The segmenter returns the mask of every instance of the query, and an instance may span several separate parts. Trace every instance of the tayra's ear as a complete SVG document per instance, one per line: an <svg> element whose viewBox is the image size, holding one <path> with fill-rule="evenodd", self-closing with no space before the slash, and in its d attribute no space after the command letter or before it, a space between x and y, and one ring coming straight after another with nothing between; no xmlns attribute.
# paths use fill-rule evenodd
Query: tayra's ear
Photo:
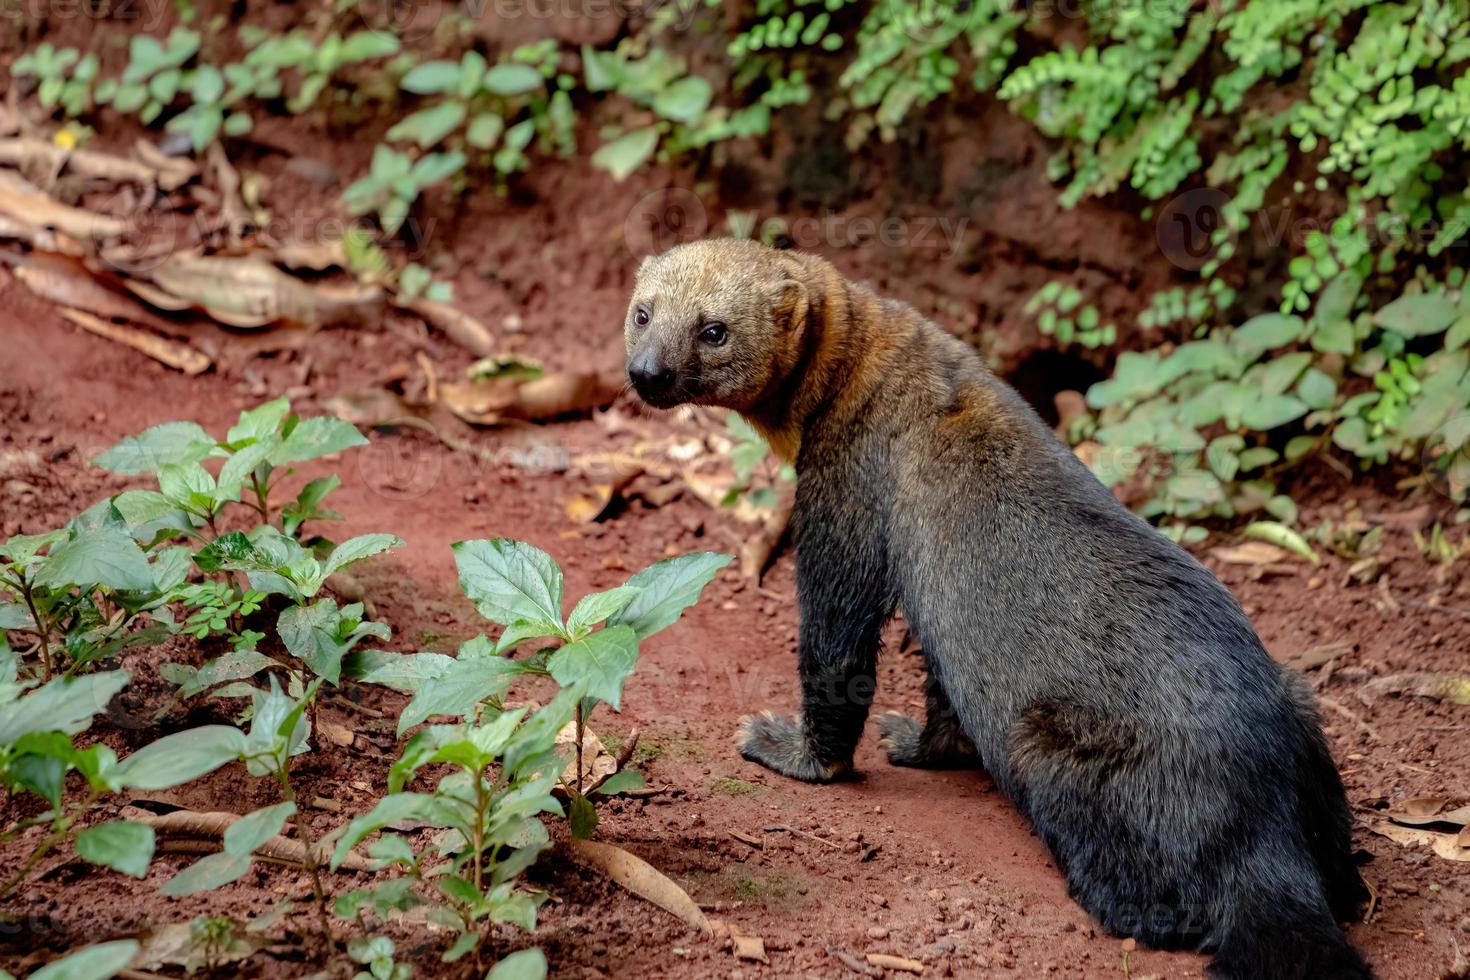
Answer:
<svg viewBox="0 0 1470 980"><path fill-rule="evenodd" d="M773 309L773 318L778 328L784 330L795 330L805 323L809 306L809 299L806 285L797 279L787 278L777 283L772 291Z"/></svg>

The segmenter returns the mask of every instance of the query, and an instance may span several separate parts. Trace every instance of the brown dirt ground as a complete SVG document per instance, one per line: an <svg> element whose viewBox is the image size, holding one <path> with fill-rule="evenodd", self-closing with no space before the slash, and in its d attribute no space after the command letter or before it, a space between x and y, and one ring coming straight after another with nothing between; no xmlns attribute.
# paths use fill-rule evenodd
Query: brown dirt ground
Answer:
<svg viewBox="0 0 1470 980"><path fill-rule="evenodd" d="M559 976L830 977L848 973L828 949L915 956L934 974L967 977L1199 977L1203 957L1122 949L1072 903L1045 849L982 773L920 772L886 766L871 733L857 755L863 780L824 788L795 784L740 759L730 743L738 716L755 709L795 706L793 573L787 553L758 588L727 570L683 620L647 644L620 716L603 711L594 726L606 736L642 731L641 769L664 794L609 804L599 834L654 862L718 917L764 939L770 964L735 961L728 948L552 853L530 875L550 896L535 936ZM1066 358L1031 361L1040 346L1018 307L1050 275L1067 274L1106 296L1104 314L1127 315L1172 272L1128 213L1095 205L1061 213L1043 177L1046 150L1019 121L991 106L864 157L832 187L819 180L834 134L778 135L693 194L710 232L723 228L721 206L826 218L831 224L798 240L970 337L1045 408L1056 390L1079 386L1097 366ZM1341 515L1352 501L1386 529L1384 584L1355 584L1338 557L1256 571L1203 556L1245 603L1268 647L1282 659L1331 642L1351 648L1312 676L1355 814L1355 841L1379 903L1350 933L1385 980L1438 978L1470 947L1470 867L1392 843L1367 829L1379 812L1414 796L1470 797L1470 708L1388 695L1366 706L1357 695L1370 678L1403 671L1465 671L1470 660L1470 588L1459 564L1442 575L1420 558L1410 533L1455 512L1446 498L1347 479L1322 466L1295 487L1306 525ZM495 463L451 451L412 428L374 430L371 446L341 459L343 534L391 529L408 544L361 576L398 649L448 649L484 627L455 589L450 542L506 534L547 548L566 568L570 595L611 586L663 554L738 547L746 527L686 494L657 509L635 502L598 524L574 525L562 509L590 480L555 461L646 440L702 438L715 428L711 417L643 414L625 401L601 417L480 434ZM90 469L86 461L122 435L184 417L221 431L241 408L287 393L301 411L327 411L336 396L379 385L421 386L418 352L452 375L471 358L410 317L325 330L256 352L253 335L198 334L219 367L193 380L81 332L0 270L0 450L36 450L48 463L44 475L0 479L0 533L39 532L131 482ZM508 198L477 190L458 206L430 202L423 255L453 279L460 304L496 329L507 348L567 369L617 367L622 313L638 250L624 235L623 217L686 177L656 170L619 185L578 163L541 167ZM308 891L304 877L262 867L222 892L171 900L155 892L187 859L161 856L144 882L93 870L66 851L52 856L5 910L23 925L0 938L0 966L21 972L67 948L206 913L247 917ZM268 178L268 201L295 237L309 237L331 213L336 192L312 181L359 172L372 142L343 129L309 141L296 125L266 121L236 162ZM388 725L329 700L322 716L359 733L352 748L322 744L299 765L300 796L332 800L343 812L310 811L317 834L373 804L396 749ZM129 656L137 681L95 731L121 751L146 742L140 721L164 696L155 668L162 655L200 656L176 646ZM275 801L269 788L230 766L159 801L242 811ZM914 710L921 702L920 663L894 630L882 661L877 709ZM458 976L436 960L443 937L398 924L387 929L422 976ZM231 976L297 977L318 969L287 948L222 971ZM858 219L909 221L900 244L851 240ZM967 217L955 249L924 244L918 221ZM403 698L349 685L342 696L393 714ZM219 719L207 707L168 722L177 728ZM529 941L509 928L495 937L498 953ZM25 840L0 849L0 867L16 861ZM343 891L367 879L341 874L331 882ZM285 923L292 936L310 928L301 914ZM765 827L792 826L830 843Z"/></svg>

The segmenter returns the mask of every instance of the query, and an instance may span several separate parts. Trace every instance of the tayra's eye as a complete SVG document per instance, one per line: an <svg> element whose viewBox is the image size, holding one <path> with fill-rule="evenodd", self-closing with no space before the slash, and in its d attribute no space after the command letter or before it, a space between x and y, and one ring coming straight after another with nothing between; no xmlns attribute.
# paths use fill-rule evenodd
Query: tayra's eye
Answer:
<svg viewBox="0 0 1470 980"><path fill-rule="evenodd" d="M651 317L649 311L645 308L639 307L635 313L634 320L636 325L641 326L646 326L650 321Z"/></svg>
<svg viewBox="0 0 1470 980"><path fill-rule="evenodd" d="M728 331L724 324L716 322L705 326L699 335L700 341L711 346L722 346L728 338Z"/></svg>

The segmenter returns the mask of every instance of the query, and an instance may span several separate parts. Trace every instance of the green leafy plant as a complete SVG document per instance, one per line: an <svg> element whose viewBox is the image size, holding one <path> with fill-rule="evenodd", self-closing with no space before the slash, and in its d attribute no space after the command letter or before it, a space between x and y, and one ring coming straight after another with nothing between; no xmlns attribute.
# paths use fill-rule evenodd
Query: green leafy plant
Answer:
<svg viewBox="0 0 1470 980"><path fill-rule="evenodd" d="M768 509L776 507L782 485L796 482L795 467L779 460L772 454L766 442L745 419L732 411L725 420L731 443L728 455L735 477L735 483L726 494L722 502L725 506L733 506L743 498L756 508Z"/></svg>
<svg viewBox="0 0 1470 980"><path fill-rule="evenodd" d="M74 739L131 679L127 671L100 672L80 677L57 677L34 689L18 678L16 657L0 650L0 783L10 793L34 793L49 805L39 816L22 820L0 831L0 841L12 839L33 826L46 826L46 832L17 868L0 882L0 899L19 887L43 857L70 840L83 860L139 878L145 876L155 850L152 827L128 820L113 820L81 829L77 826L103 797L126 790L163 790L197 778L235 758L244 736L228 726L204 726L164 736L120 761L105 743L79 748ZM84 778L85 792L78 800L65 798L65 783L72 771Z"/></svg>
<svg viewBox="0 0 1470 980"><path fill-rule="evenodd" d="M443 830L430 851L415 851L401 835L384 834L369 851L405 876L338 899L338 914L351 918L365 909L385 912L428 903L434 916L460 932L444 959L453 961L480 950L484 922L512 922L532 930L540 898L515 891L515 879L550 842L540 814L566 814L574 836L590 837L598 821L593 799L641 787L641 775L625 770L593 784L582 751L587 718L600 703L619 709L624 685L635 668L639 641L672 624L730 558L704 552L662 561L632 576L623 586L581 597L569 615L563 613L564 575L550 555L522 542L499 539L461 542L454 547L462 587L482 615L505 628L495 643L482 635L463 644L456 659L434 653L396 654L373 650L353 657L344 670L348 675L413 693L398 722L400 736L434 717L458 718L454 724L430 724L411 736L389 774L389 794L371 812L354 820L340 839L334 861L367 836L407 817ZM551 677L560 688L550 703L537 710L506 703L513 681L530 677ZM450 765L430 794L406 789L426 766ZM529 952L503 969L544 969L544 960ZM518 659L508 654L528 641L539 641L534 652ZM570 729L572 748L558 744L558 735Z"/></svg>

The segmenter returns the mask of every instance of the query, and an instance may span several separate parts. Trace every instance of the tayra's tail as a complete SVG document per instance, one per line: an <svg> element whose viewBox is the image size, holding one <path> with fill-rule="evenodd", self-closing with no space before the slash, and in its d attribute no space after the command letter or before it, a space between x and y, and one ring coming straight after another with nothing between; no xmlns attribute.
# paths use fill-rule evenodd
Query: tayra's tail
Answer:
<svg viewBox="0 0 1470 980"><path fill-rule="evenodd" d="M1212 980L1372 980L1373 973L1360 953L1352 947L1334 921L1324 902L1313 909L1294 903L1268 902L1258 898L1255 912L1249 919L1230 928L1224 936L1208 971Z"/></svg>

